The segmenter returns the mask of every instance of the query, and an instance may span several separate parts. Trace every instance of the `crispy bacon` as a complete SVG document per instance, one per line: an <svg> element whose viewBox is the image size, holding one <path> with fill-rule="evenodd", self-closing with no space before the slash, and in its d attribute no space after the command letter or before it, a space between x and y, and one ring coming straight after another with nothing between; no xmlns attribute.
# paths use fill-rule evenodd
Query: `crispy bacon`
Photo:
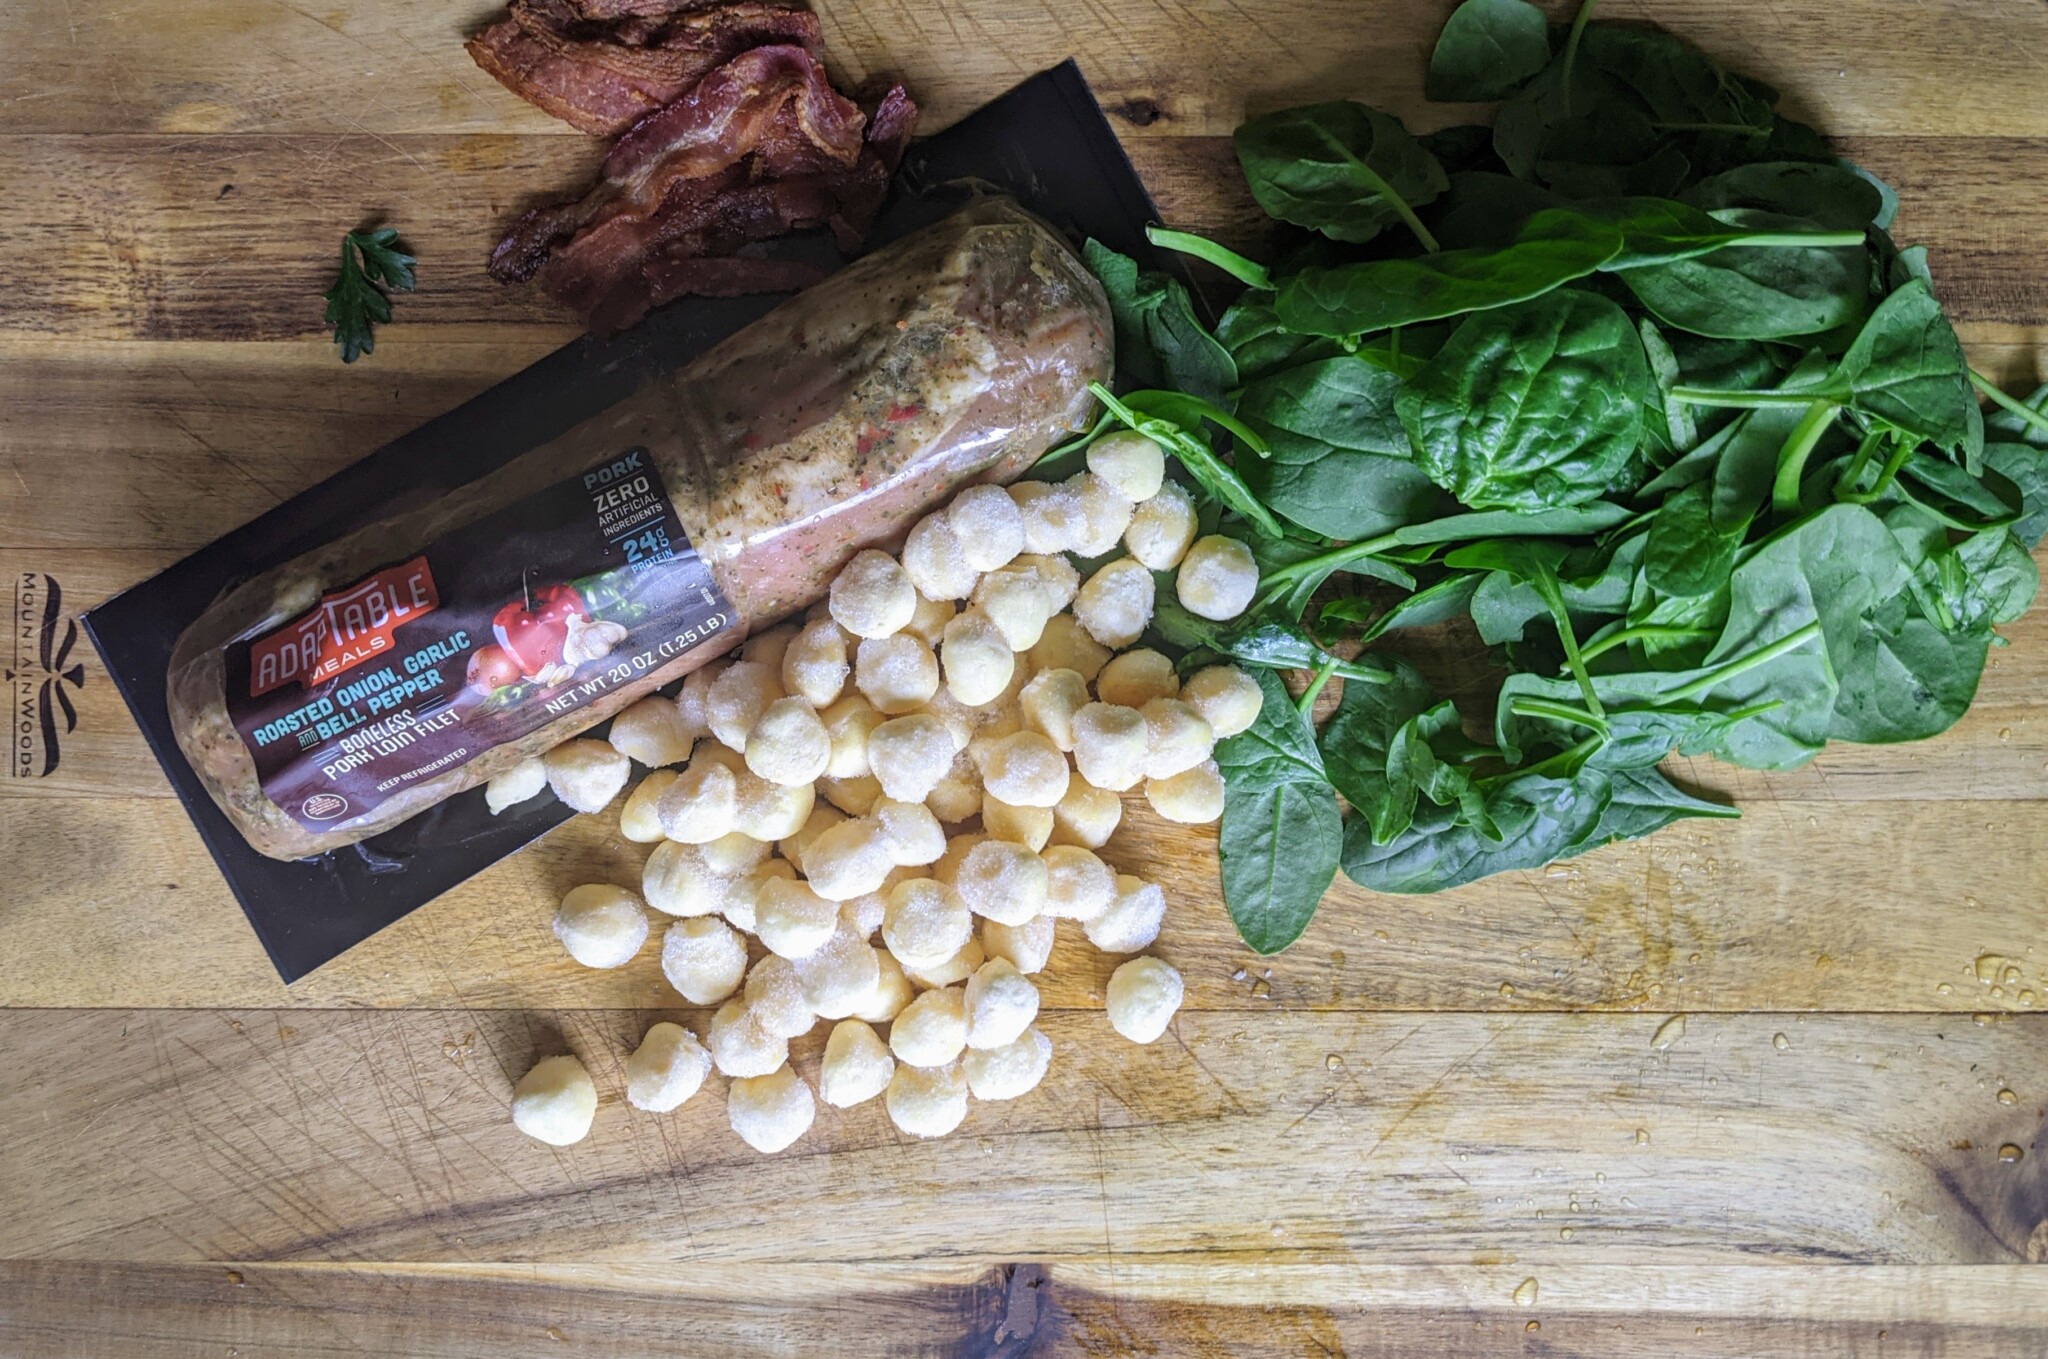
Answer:
<svg viewBox="0 0 2048 1359"><path fill-rule="evenodd" d="M693 88L705 75L751 49L767 45L795 45L816 56L822 47L818 19L808 11L762 0L743 0L707 7L697 0L512 0L507 16L478 32L466 45L476 63L513 92L587 133L614 135Z"/></svg>
<svg viewBox="0 0 2048 1359"><path fill-rule="evenodd" d="M828 226L843 249L857 249L880 204L913 128L917 110L900 86L889 86L858 105L833 91L813 55L799 46L770 46L746 52L704 78L693 90L634 126L606 158L602 180L580 199L534 210L520 220L492 254L491 273L504 282L537 276L549 293L581 312L592 330L605 334L635 323L652 306L686 293L722 295L796 288L816 279L813 266L740 254L743 246L805 228Z"/></svg>

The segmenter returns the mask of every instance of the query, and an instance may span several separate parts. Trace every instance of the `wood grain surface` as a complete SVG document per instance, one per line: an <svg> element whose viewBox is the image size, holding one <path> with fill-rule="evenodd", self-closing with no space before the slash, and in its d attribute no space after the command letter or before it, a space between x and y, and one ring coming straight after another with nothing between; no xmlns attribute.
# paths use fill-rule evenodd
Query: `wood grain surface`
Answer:
<svg viewBox="0 0 2048 1359"><path fill-rule="evenodd" d="M1158 950L1187 974L1188 1003L1167 1039L1143 1049L1116 1040L1099 1012L1106 960L1064 934L1043 986L1056 1060L1045 1087L933 1144L902 1138L875 1107L825 1112L804 1143L764 1161L731 1138L716 1089L660 1119L623 1105L619 1059L656 1018L686 1018L649 955L608 974L570 964L547 929L554 899L579 881L636 881L641 857L606 817L580 818L289 989L279 984L90 652L55 769L0 785L0 1356L575 1355L2048 1355L2048 808L2048 609L2007 629L1969 718L1931 744L1835 748L1803 771L1763 775L1692 761L1674 771L1746 813L1422 900L1337 888L1297 947L1262 961L1238 945L1215 899L1211 837L1132 811L1108 858L1166 883L1173 905ZM574 327L536 292L491 284L482 259L510 215L581 184L602 150L482 77L459 44L492 10L345 0L14 0L0 26L0 581L56 579L72 614L126 587L566 342ZM1901 191L1900 236L1921 241L1974 363L2014 389L2048 376L2048 107L2038 99L2048 14L2037 2L1609 0L1602 17L1660 21L1759 78ZM1317 98L1362 97L1428 129L1475 112L1420 100L1422 63L1449 1L1232 0L1228 3L820 0L830 60L844 77L901 76L940 127L1035 70L1077 55L1168 220L1255 250L1265 237L1226 140L1243 114ZM319 317L339 233L373 219L400 227L422 264L370 360L340 366ZM539 1054L583 1054L603 1101L592 1138L563 1152L521 1138L504 1117L511 1082ZM1455 677L1471 651L1438 638L1420 659ZM798 1069L815 1075L821 1033L796 1044Z"/></svg>

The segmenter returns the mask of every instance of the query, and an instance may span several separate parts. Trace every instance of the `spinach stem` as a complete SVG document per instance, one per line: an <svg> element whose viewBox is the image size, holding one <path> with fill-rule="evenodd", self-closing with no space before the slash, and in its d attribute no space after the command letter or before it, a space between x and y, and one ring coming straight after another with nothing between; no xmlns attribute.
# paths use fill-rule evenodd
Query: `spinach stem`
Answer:
<svg viewBox="0 0 2048 1359"><path fill-rule="evenodd" d="M1752 391L1706 388L1677 385L1668 390L1668 399L1690 404L1732 408L1756 408L1804 406L1818 399L1833 400L1828 396L1817 397L1813 391Z"/></svg>
<svg viewBox="0 0 2048 1359"><path fill-rule="evenodd" d="M2048 432L2048 415L2029 406L2007 394L1987 378L1972 369L1967 372L1972 385L1987 396L1996 404L2043 432Z"/></svg>
<svg viewBox="0 0 2048 1359"><path fill-rule="evenodd" d="M1317 697L1341 661L1336 656L1326 656L1325 660L1315 668L1309 683L1295 706L1304 721L1309 721Z"/></svg>
<svg viewBox="0 0 2048 1359"><path fill-rule="evenodd" d="M1707 672L1692 682L1665 695L1659 706L1673 702L1689 702L1747 671L1800 648L1807 642L1821 637L1821 624L1816 620L1769 644Z"/></svg>
<svg viewBox="0 0 2048 1359"><path fill-rule="evenodd" d="M1538 570L1537 578L1530 582L1550 611L1569 667L1585 700L1587 709L1597 717L1604 717L1604 710L1582 656L1561 587L1555 575L1546 567Z"/></svg>
<svg viewBox="0 0 2048 1359"><path fill-rule="evenodd" d="M1583 33L1591 17L1596 0L1581 0L1569 31L1562 57L1561 78L1563 112L1567 119L1572 115L1572 84L1576 57Z"/></svg>
<svg viewBox="0 0 2048 1359"><path fill-rule="evenodd" d="M1806 247L1831 248L1863 245L1865 239L1861 232L1840 231L1836 232L1803 232L1761 233L1728 242L1730 247L1783 248L1802 248Z"/></svg>
<svg viewBox="0 0 2048 1359"><path fill-rule="evenodd" d="M1146 230L1147 239L1155 245L1207 261L1251 288L1270 291L1275 286L1267 268L1228 248L1195 234L1150 225Z"/></svg>
<svg viewBox="0 0 2048 1359"><path fill-rule="evenodd" d="M1835 493L1837 500L1846 499L1861 480L1863 473L1883 436L1883 429L1874 427L1865 433L1849 463L1844 468L1836 483Z"/></svg>
<svg viewBox="0 0 2048 1359"><path fill-rule="evenodd" d="M1581 652L1581 659L1589 663L1614 648L1638 641L1682 641L1711 635L1709 629L1690 627L1645 624L1616 630L1585 644Z"/></svg>
<svg viewBox="0 0 2048 1359"><path fill-rule="evenodd" d="M1511 774L1480 782L1490 786L1518 777L1570 777L1605 743L1604 736L1596 735L1587 738L1534 764L1514 770Z"/></svg>
<svg viewBox="0 0 2048 1359"><path fill-rule="evenodd" d="M1841 412L1841 406L1830 400L1814 400L1787 438L1781 450L1772 490L1773 511L1781 517L1798 513L1803 472L1813 449Z"/></svg>
<svg viewBox="0 0 2048 1359"><path fill-rule="evenodd" d="M1854 504L1869 504L1881 497L1890 487L1915 446L1912 442L1895 436L1895 446L1870 490L1839 495L1842 502Z"/></svg>
<svg viewBox="0 0 2048 1359"><path fill-rule="evenodd" d="M1604 717L1567 703L1521 695L1517 695L1509 701L1510 711L1519 716L1544 718L1566 722L1593 730L1602 741L1609 735L1610 729Z"/></svg>

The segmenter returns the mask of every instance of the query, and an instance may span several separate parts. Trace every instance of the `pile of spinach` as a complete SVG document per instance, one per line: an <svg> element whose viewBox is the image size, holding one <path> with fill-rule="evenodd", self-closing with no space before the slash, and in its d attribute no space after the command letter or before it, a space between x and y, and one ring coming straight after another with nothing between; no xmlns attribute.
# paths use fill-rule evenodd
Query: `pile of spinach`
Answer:
<svg viewBox="0 0 2048 1359"><path fill-rule="evenodd" d="M1246 287L1212 329L1179 283L1091 243L1088 259L1113 299L1122 372L1147 388L1112 400L1098 428L1136 427L1163 442L1207 501L1206 521L1249 542L1264 574L1252 612L1223 625L1178 610L1164 580L1153 640L1196 666L1224 656L1257 669L1267 697L1257 726L1217 747L1227 791L1219 843L1225 903L1247 943L1271 953L1297 938L1338 870L1374 891L1426 893L1734 810L1683 792L1657 768L1673 751L1771 770L1806 762L1830 740L1894 743L1936 735L1968 709L1997 626L2021 615L2037 588L2032 549L2048 525L2048 387L2022 403L1973 373L1931 290L1924 250L1892 241L1893 191L1775 110L1776 93L1658 29L1588 22L1590 0L1564 29L1521 0L1465 0L1448 21L1428 66L1432 99L1502 101L1495 122L1414 137L1394 116L1344 101L1255 117L1234 138L1252 193L1270 215L1301 230L1299 247L1264 265L1186 232L1154 231L1156 243L1211 261ZM1490 712L1459 711L1385 645L1403 630L1467 619L1509 672ZM1308 714L1330 676L1345 680L1341 703L1319 732ZM1309 694L1291 699L1280 670L1308 670Z"/></svg>

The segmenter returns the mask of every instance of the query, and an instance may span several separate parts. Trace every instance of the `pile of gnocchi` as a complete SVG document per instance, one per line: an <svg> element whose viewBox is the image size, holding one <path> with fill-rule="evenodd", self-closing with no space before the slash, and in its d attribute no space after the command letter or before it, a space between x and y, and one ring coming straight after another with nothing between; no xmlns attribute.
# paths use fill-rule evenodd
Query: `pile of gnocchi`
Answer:
<svg viewBox="0 0 2048 1359"><path fill-rule="evenodd" d="M665 918L661 970L685 1002L716 1009L701 1035L674 1023L655 1023L625 1063L628 1102L656 1114L694 1097L714 1068L728 1079L728 1122L746 1144L766 1154L792 1146L814 1123L817 1099L841 1109L880 1097L893 1124L915 1137L940 1137L961 1126L971 1100L1013 1100L1039 1084L1052 1058L1032 977L1047 965L1059 921L1071 921L1098 950L1131 957L1115 969L1104 998L1110 1026L1133 1043L1159 1039L1183 999L1180 973L1149 955L1167 904L1159 886L1116 871L1096 855L1118 828L1127 792L1176 823L1214 822L1224 799L1212 745L1251 726L1262 703L1258 684L1233 666L1212 666L1181 679L1168 656L1136 645L1152 620L1157 572L1170 572L1180 604L1206 619L1231 619L1250 604L1258 569L1241 541L1199 534L1193 500L1171 481L1159 446L1133 433L1099 439L1070 480L970 487L913 527L898 557L870 549L854 556L808 615L749 637L737 655L691 673L674 699L652 695L617 714L607 740L574 739L490 782L493 812L547 789L580 812L599 813L626 789L635 761L648 768L619 813L625 838L653 845L637 892L611 884L579 885L562 900L552 928L571 958L594 969L625 966L648 941L651 909ZM588 1134L598 1101L588 1070L568 1056L543 1059L516 1084L511 1115L521 1131L558 1146ZM824 1020L832 1023L815 1092L788 1062L790 1043ZM1098 558L1125 550L1083 579L1071 558Z"/></svg>

